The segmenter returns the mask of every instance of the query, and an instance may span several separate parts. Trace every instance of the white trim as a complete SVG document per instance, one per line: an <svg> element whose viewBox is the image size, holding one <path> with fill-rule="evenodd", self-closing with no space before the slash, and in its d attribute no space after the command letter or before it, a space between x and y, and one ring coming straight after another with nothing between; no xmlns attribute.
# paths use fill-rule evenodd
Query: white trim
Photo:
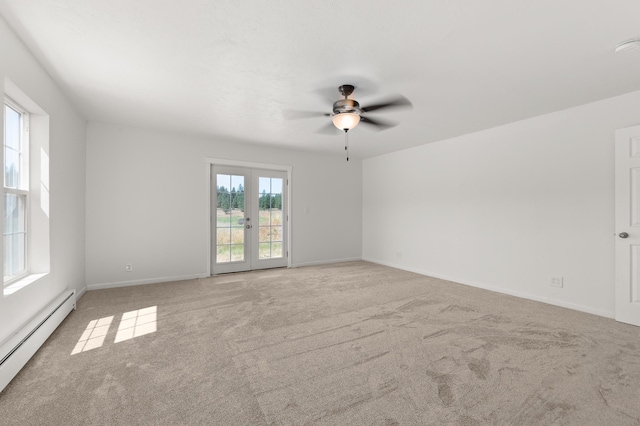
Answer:
<svg viewBox="0 0 640 426"><path fill-rule="evenodd" d="M32 114L36 114L49 115L41 108L8 78L5 75L4 82L4 91L5 97L8 97L15 102L17 102L22 108L26 108L27 111Z"/></svg>
<svg viewBox="0 0 640 426"><path fill-rule="evenodd" d="M205 197L206 205L205 211L206 213L205 231L204 235L207 237L206 248L206 269L210 276L212 271L212 264L211 260L212 254L212 231L211 224L213 219L212 214L213 214L211 205L212 201L211 197L212 191L212 175L213 163L206 161L206 177L207 181L206 188L207 193Z"/></svg>
<svg viewBox="0 0 640 426"><path fill-rule="evenodd" d="M290 172L293 168L291 166L256 162L252 162L237 160L205 157L205 161L209 164L213 164L223 166L232 166L252 168L265 169L271 170L286 171Z"/></svg>
<svg viewBox="0 0 640 426"><path fill-rule="evenodd" d="M86 291L96 290L114 288L134 286L141 285L162 283L166 282L183 281L204 278L208 278L209 274L196 274L183 276L165 277L127 281L107 283L91 284L87 286Z"/></svg>
<svg viewBox="0 0 640 426"><path fill-rule="evenodd" d="M17 102L10 96L5 93L4 98L4 102L11 108L22 115L25 115L30 113L22 106Z"/></svg>
<svg viewBox="0 0 640 426"><path fill-rule="evenodd" d="M0 393L5 387L11 381L51 335L72 310L76 308L75 290L65 292L41 311L11 336L0 344Z"/></svg>
<svg viewBox="0 0 640 426"><path fill-rule="evenodd" d="M87 291L87 287L85 285L85 287L78 291L77 290L76 297L76 301L80 300L80 298L84 296L84 295Z"/></svg>
<svg viewBox="0 0 640 426"><path fill-rule="evenodd" d="M363 258L363 260L369 262L391 267L423 275L449 281L460 284L483 289L516 297L544 303L587 313L612 319L614 319L615 313L612 311L606 311L546 297L523 292L514 291L477 282L461 279L414 268L408 268L404 266L388 262L381 261L368 258Z"/></svg>
<svg viewBox="0 0 640 426"><path fill-rule="evenodd" d="M17 152L19 159L19 170L17 188L5 187L6 182L3 183L3 197L7 194L12 194L24 199L24 231L14 233L6 234L6 228L3 228L3 236L11 235L24 234L24 245L23 250L24 268L13 275L3 277L4 291L5 295L11 294L38 279L38 276L31 280L30 269L30 261L29 256L31 241L30 229L31 213L31 195L29 190L31 170L30 155L31 144L29 127L30 123L30 112L23 106L10 97L6 92L4 95L3 123L6 124L6 107L8 107L16 112L20 115L20 135L19 148ZM7 141L3 138L3 154L7 148ZM3 211L7 206L3 203ZM3 156L3 164L5 159Z"/></svg>
<svg viewBox="0 0 640 426"><path fill-rule="evenodd" d="M287 242L286 242L288 254L287 261L287 268L293 267L292 258L293 260L293 247L292 243L293 225L292 209L293 201L292 196L293 166L255 162L218 158L206 157L204 160L206 165L207 189L207 193L205 199L207 204L206 211L206 234L208 239L207 244L207 269L210 277L213 273L211 261L211 225L212 215L211 206L212 180L211 171L213 165L224 166L231 166L281 171L287 173L287 204L286 210L287 222Z"/></svg>
<svg viewBox="0 0 640 426"><path fill-rule="evenodd" d="M48 275L48 273L30 274L26 273L26 274L16 278L15 281L9 281L5 283L4 292L4 296L8 296Z"/></svg>
<svg viewBox="0 0 640 426"><path fill-rule="evenodd" d="M325 265L323 264L341 263L359 261L364 260L360 257L356 257L352 258L348 258L336 259L316 261L295 263L292 267L295 268L308 266ZM374 263L376 262L371 262Z"/></svg>

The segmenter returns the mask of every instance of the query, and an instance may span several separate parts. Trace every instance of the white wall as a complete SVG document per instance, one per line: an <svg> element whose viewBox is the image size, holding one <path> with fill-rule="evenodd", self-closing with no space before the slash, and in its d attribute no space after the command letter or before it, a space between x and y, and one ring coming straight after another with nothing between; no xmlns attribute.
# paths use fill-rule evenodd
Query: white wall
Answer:
<svg viewBox="0 0 640 426"><path fill-rule="evenodd" d="M273 148L199 137L164 133L119 126L89 123L87 134L87 263L86 280L90 289L114 286L182 279L208 275L208 248L211 239L207 229L207 192L209 187L206 158L220 158L292 166L292 245L291 249L293 266L361 258L362 230L360 223L362 215L362 161L352 160L347 163L339 148L335 156ZM133 272L124 272L125 263L133 264Z"/></svg>
<svg viewBox="0 0 640 426"><path fill-rule="evenodd" d="M610 317L614 314L614 134L616 129L640 124L640 91L630 94L518 122L508 125L366 160L363 165L363 259L458 282L534 299ZM550 275L564 276L564 288L554 288L549 285Z"/></svg>
<svg viewBox="0 0 640 426"><path fill-rule="evenodd" d="M79 292L85 291L85 209L85 123L49 76L9 28L4 20L0 20L0 81L8 79L49 115L49 142L50 252L49 274L34 283L9 295L0 295L0 343L10 336L40 310L66 289L75 289Z"/></svg>

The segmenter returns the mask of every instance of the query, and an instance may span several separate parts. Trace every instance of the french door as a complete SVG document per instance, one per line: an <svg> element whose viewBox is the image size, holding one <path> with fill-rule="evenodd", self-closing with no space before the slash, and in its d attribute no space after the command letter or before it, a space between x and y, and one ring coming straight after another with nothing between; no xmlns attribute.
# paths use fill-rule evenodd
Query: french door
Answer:
<svg viewBox="0 0 640 426"><path fill-rule="evenodd" d="M288 249L287 244L288 223L287 210L287 172L280 171L212 165L212 207L212 273L216 274L287 266Z"/></svg>
<svg viewBox="0 0 640 426"><path fill-rule="evenodd" d="M616 131L615 168L615 260L616 264L615 285L615 320L640 326L640 126L630 127Z"/></svg>

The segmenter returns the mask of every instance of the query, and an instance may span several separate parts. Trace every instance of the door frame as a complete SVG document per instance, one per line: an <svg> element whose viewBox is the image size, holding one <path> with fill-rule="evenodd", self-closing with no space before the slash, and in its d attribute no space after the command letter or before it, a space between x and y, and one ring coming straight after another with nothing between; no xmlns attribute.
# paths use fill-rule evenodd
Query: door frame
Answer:
<svg viewBox="0 0 640 426"><path fill-rule="evenodd" d="M638 170L638 164L640 160L639 146L637 138L640 133L640 125L618 129L615 133L615 163L614 167L615 181L614 192L615 214L614 218L615 288L615 320L624 323L640 326L640 306L635 279L637 270L637 247L640 247L640 228L639 217L633 197L634 192L637 191L637 179L633 180L634 171ZM621 238L621 233L628 234Z"/></svg>
<svg viewBox="0 0 640 426"><path fill-rule="evenodd" d="M206 184L207 191L206 198L207 207L206 207L207 267L209 277L214 273L211 259L212 251L212 219L213 215L212 206L212 181L212 169L214 165L218 166L241 167L253 169L276 170L274 171L286 172L287 179L286 192L287 202L285 208L286 219L284 224L287 253L287 268L291 268L293 255L292 234L292 216L291 214L293 201L292 198L292 166L276 164L243 161L219 158L211 158L205 158L207 186Z"/></svg>

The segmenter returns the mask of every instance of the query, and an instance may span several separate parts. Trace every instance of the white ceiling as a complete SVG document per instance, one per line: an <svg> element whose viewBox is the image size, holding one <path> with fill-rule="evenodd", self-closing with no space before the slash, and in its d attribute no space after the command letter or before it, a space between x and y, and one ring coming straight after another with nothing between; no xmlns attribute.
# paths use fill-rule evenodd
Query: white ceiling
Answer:
<svg viewBox="0 0 640 426"><path fill-rule="evenodd" d="M331 102L338 99L337 85L356 84L355 98L364 106L387 96L400 93L411 99L415 108L374 115L399 122L398 127L375 133L361 125L349 133L352 156L365 158L487 128L640 89L640 50L615 55L613 49L619 42L640 36L640 2L633 0L430 0L391 2L387 0L189 0L0 0L0 13L89 120L342 154L343 136L314 133L330 118L287 119L287 110L294 109L330 112Z"/></svg>

